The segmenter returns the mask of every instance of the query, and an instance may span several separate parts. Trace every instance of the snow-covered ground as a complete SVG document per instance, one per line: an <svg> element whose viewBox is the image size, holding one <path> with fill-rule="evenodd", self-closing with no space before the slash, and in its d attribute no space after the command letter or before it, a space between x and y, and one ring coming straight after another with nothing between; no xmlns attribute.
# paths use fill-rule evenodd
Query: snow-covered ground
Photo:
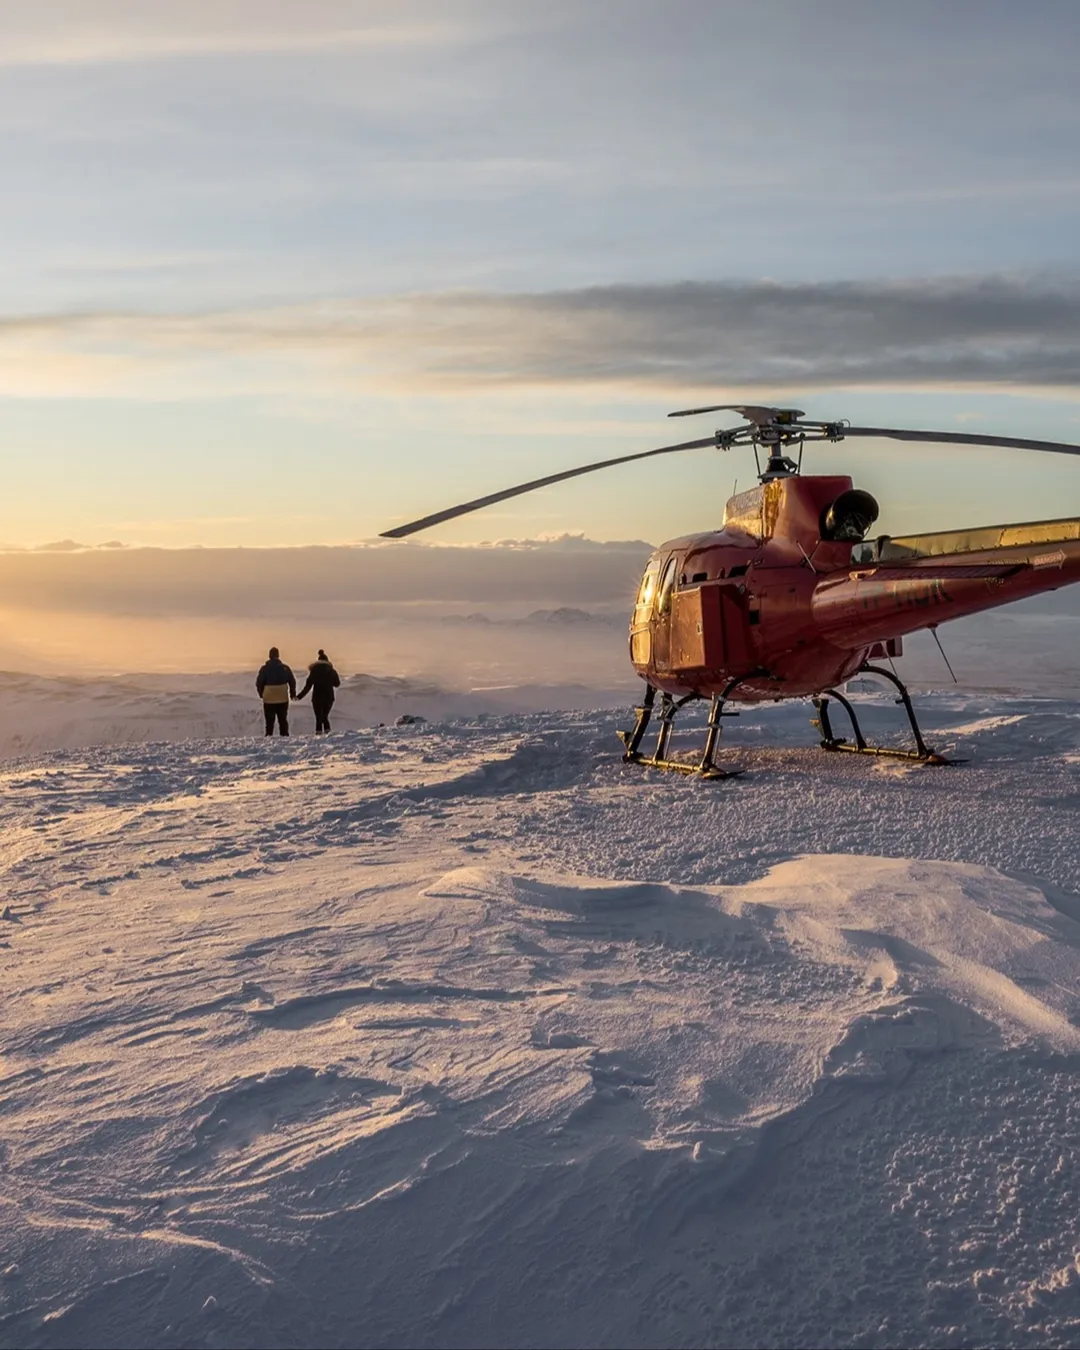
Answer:
<svg viewBox="0 0 1080 1350"><path fill-rule="evenodd" d="M1080 835L1080 702L956 693L921 699L928 739L968 761L940 770L816 750L805 704L755 710L726 725L722 761L746 774L710 784L621 765L614 712L474 716L424 725L344 730L325 740L229 738L65 750L9 762L0 773L3 985L0 1024L0 1344L7 1346L1075 1345L1080 1338ZM898 726L891 702L865 699L870 729Z"/></svg>

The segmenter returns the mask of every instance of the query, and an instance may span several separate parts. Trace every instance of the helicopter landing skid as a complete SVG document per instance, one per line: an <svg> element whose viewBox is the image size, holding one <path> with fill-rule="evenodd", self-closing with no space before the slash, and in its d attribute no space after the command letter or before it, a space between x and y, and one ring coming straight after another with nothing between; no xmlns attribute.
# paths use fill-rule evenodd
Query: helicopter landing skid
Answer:
<svg viewBox="0 0 1080 1350"><path fill-rule="evenodd" d="M639 748L651 719L657 690L648 684L642 704L636 708L637 720L632 732L617 732L625 747L624 761L714 780L739 776L744 771L720 769L713 762L720 731L720 718L739 715L724 711L724 705L733 690L742 680L732 681L723 693L712 698L704 751L698 762L667 759L667 750L675 714L687 703L702 697L694 692L678 700L666 692L662 695L658 736L652 757L642 754Z"/></svg>
<svg viewBox="0 0 1080 1350"><path fill-rule="evenodd" d="M865 739L854 708L849 700L835 689L828 690L822 695L812 700L818 715L812 722L822 732L821 747L830 752L843 752L909 760L931 765L946 765L957 762L946 758L927 746L922 736L906 686L892 672L876 666L864 665L859 672L879 675L894 685L900 693L895 703L903 705L908 717L916 747L913 751L870 745ZM854 743L836 735L832 728L829 707L830 700L834 700L842 706L847 714L854 734Z"/></svg>

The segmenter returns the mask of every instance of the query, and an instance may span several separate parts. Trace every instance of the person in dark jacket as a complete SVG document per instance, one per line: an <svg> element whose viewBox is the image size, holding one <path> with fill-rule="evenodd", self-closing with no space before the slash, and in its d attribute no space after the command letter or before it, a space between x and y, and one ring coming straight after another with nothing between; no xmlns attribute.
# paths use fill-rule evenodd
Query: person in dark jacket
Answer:
<svg viewBox="0 0 1080 1350"><path fill-rule="evenodd" d="M295 678L290 668L280 660L278 647L270 647L269 658L257 674L256 688L263 701L266 736L272 736L276 719L281 736L289 736L288 713L289 699L296 696Z"/></svg>
<svg viewBox="0 0 1080 1350"><path fill-rule="evenodd" d="M312 693L312 706L316 721L316 734L330 733L329 713L335 698L334 690L340 686L340 677L324 651L319 648L318 659L309 666L307 681L296 697L302 700L310 689Z"/></svg>

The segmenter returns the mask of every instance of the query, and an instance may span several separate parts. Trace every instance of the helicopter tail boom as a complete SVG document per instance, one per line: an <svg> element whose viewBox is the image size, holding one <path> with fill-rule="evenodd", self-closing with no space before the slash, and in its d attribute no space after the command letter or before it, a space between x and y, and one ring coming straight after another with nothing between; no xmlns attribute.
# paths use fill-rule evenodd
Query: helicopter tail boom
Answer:
<svg viewBox="0 0 1080 1350"><path fill-rule="evenodd" d="M1080 581L1080 538L1047 541L1024 548L987 549L976 556L965 553L857 566L840 576L825 577L817 587L812 600L812 612L821 634L837 646L855 648L868 642L899 636Z"/></svg>

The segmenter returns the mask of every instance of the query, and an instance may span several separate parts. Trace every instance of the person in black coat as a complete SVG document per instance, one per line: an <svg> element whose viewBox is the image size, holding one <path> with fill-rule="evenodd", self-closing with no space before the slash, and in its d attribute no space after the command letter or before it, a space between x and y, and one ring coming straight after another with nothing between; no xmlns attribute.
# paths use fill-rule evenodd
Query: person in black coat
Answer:
<svg viewBox="0 0 1080 1350"><path fill-rule="evenodd" d="M316 734L327 733L331 730L329 720L329 713L335 698L334 690L340 686L340 677L324 651L319 648L318 659L309 666L307 681L296 697L302 700L310 689L312 693L312 706L316 721Z"/></svg>
<svg viewBox="0 0 1080 1350"><path fill-rule="evenodd" d="M290 668L282 661L277 646L269 649L269 659L259 670L256 680L256 688L263 701L265 720L265 734L271 737L276 719L281 737L289 735L288 716L289 699L296 696L295 678Z"/></svg>

